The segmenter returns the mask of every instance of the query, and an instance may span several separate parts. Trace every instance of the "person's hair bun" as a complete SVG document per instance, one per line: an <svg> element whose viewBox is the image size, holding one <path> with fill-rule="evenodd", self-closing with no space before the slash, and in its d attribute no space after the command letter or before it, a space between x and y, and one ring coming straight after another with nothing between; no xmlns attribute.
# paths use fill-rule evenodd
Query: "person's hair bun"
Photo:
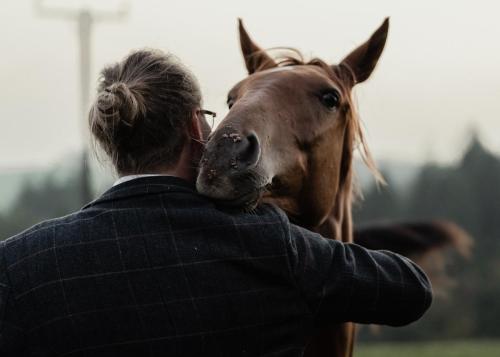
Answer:
<svg viewBox="0 0 500 357"><path fill-rule="evenodd" d="M183 146L190 142L187 127L196 119L193 114L201 107L201 93L196 79L178 60L175 56L156 50L145 49L133 52L121 61L105 67L101 72L97 90L97 95L90 109L89 116L89 127L93 137L111 160L117 172L121 174L152 172L168 167L178 162Z"/></svg>
<svg viewBox="0 0 500 357"><path fill-rule="evenodd" d="M116 82L102 89L98 96L95 105L97 110L94 111L95 119L102 128L107 128L113 130L119 127L133 127L136 122L144 116L145 107L142 98L140 94L130 89L126 83L120 82Z"/></svg>

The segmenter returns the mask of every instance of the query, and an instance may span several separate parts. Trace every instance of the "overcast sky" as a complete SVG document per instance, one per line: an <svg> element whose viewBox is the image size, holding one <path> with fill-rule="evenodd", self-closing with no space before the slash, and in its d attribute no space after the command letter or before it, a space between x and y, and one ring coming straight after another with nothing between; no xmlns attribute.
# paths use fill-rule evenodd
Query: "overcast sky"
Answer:
<svg viewBox="0 0 500 357"><path fill-rule="evenodd" d="M205 96L205 107L218 112L221 118L225 113L226 93L231 86L246 75L237 42L236 17L242 17L250 34L263 47L292 46L301 50L308 56L317 56L334 63L367 38L387 16L391 16L391 26L386 49L373 76L356 90L358 104L367 133L369 143L376 158L420 162L428 160L448 163L459 158L467 143L467 131L476 126L487 147L500 153L500 1L423 0L415 1L387 0L344 1L328 0L247 1L225 0L194 1L130 0L130 13L124 21L112 23L97 23L93 30L93 45L92 84L95 85L99 70L106 64L120 59L133 48L154 47L173 52L192 69L199 79ZM39 18L30 0L2 0L0 14L0 170L50 165L82 146L82 135L79 114L78 44L76 24L70 21ZM48 3L82 3L86 1L52 0ZM112 6L120 1L87 1Z"/></svg>

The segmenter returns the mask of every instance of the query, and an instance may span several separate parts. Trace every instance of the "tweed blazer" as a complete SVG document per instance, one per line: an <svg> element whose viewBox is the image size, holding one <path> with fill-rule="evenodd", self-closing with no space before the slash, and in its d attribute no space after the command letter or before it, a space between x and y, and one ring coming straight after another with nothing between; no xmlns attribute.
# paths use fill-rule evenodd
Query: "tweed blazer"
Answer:
<svg viewBox="0 0 500 357"><path fill-rule="evenodd" d="M371 251L358 246L327 239L292 224L281 210L273 206L263 205L250 213L228 211L196 193L192 184L175 177L144 177L117 185L79 211L64 217L44 222L0 243L0 353L1 357L48 356L301 356L311 334L318 328L345 321L399 326L417 320L431 304L431 287L424 273L408 259L389 252Z"/></svg>

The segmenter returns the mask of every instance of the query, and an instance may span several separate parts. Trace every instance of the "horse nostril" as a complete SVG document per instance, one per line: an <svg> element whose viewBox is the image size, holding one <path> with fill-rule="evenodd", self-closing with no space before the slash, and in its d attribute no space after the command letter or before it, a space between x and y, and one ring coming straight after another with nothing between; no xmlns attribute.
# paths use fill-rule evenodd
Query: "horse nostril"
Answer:
<svg viewBox="0 0 500 357"><path fill-rule="evenodd" d="M255 133L252 133L245 138L244 138L238 143L237 158L237 162L241 164L245 167L251 167L257 164L260 156L260 145L258 137Z"/></svg>

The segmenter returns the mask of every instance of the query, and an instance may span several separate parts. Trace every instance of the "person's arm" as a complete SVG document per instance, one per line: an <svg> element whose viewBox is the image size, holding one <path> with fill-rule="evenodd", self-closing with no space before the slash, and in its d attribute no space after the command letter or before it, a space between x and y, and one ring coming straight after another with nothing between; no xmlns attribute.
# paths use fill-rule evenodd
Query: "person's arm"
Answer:
<svg viewBox="0 0 500 357"><path fill-rule="evenodd" d="M394 326L402 326L418 320L430 306L432 299L432 290L429 280L420 268L408 259L397 254L386 251L373 251L354 244L347 244L329 239L287 222L287 231L289 242L289 254L293 273L298 285L309 304L318 324L322 325L343 322L370 323Z"/></svg>
<svg viewBox="0 0 500 357"><path fill-rule="evenodd" d="M0 356L5 357L20 357L24 354L22 352L24 349L24 331L22 327L18 325L15 315L13 295L7 273L5 261L5 241L0 241Z"/></svg>

